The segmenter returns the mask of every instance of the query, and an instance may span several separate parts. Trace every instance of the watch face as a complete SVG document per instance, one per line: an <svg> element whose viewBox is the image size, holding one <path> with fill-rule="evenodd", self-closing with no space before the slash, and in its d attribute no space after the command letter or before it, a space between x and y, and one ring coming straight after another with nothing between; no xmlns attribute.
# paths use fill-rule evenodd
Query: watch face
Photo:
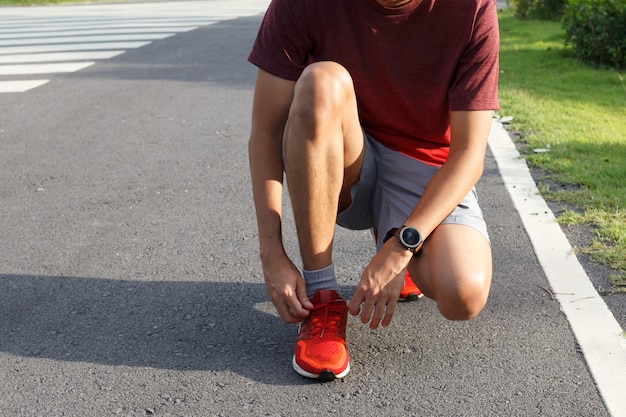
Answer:
<svg viewBox="0 0 626 417"><path fill-rule="evenodd" d="M421 238L419 232L414 228L410 227L406 227L402 229L401 236L402 240L406 245L406 246L410 248L414 248L418 246L420 242Z"/></svg>

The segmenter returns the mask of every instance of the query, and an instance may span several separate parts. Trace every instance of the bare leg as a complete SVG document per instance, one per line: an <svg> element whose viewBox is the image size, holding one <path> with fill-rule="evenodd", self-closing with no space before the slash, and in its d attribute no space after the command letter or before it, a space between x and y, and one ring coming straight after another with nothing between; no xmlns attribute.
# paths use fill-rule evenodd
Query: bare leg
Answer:
<svg viewBox="0 0 626 417"><path fill-rule="evenodd" d="M294 213L301 255L305 270L315 270L327 267L332 262L332 245L338 208L347 206L350 202L349 190L358 180L363 158L364 143L358 117L355 93L350 75L341 65L330 62L322 62L309 65L295 85L293 100L285 130L283 144L283 153L286 175Z"/></svg>
<svg viewBox="0 0 626 417"><path fill-rule="evenodd" d="M426 296L435 300L440 311L444 317L453 320L464 320L474 318L486 304L491 282L492 268L491 251L488 241L477 231L465 225L444 224L437 227L425 244L422 253L412 260L409 266L409 271L418 286Z"/></svg>

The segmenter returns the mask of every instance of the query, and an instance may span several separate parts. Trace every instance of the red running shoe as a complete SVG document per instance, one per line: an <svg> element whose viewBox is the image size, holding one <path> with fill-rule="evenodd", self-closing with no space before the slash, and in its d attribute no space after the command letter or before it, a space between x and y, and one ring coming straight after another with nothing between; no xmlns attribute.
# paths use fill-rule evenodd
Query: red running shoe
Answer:
<svg viewBox="0 0 626 417"><path fill-rule="evenodd" d="M327 380L346 377L350 369L350 362L345 340L348 310L346 301L335 290L318 290L310 301L315 305L309 315L301 324L293 358L293 366L296 372L304 377Z"/></svg>
<svg viewBox="0 0 626 417"><path fill-rule="evenodd" d="M399 301L414 301L419 299L423 297L423 294L420 289L416 286L411 277L407 269L405 270L404 283L399 297Z"/></svg>

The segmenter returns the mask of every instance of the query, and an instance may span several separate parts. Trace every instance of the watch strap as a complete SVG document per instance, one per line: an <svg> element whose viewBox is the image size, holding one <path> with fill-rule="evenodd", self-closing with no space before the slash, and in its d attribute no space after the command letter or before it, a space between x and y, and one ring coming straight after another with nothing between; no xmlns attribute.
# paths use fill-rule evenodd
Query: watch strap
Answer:
<svg viewBox="0 0 626 417"><path fill-rule="evenodd" d="M393 228L388 231L387 232L383 240L383 243L385 243L391 238L395 236L399 228Z"/></svg>
<svg viewBox="0 0 626 417"><path fill-rule="evenodd" d="M423 242L420 238L420 243L416 248L412 248L408 247L403 243L398 235L399 231L400 231L406 226L399 228L391 228L386 234L383 240L383 243L387 242L391 237L396 237L401 246L402 246L407 250L413 253L414 256L419 253L423 245ZM417 233L419 234L419 232L416 228Z"/></svg>

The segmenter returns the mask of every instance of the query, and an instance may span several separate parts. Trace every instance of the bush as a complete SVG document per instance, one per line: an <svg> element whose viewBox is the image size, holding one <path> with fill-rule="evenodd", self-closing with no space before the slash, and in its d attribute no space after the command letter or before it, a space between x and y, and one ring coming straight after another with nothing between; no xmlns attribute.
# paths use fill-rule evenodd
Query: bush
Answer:
<svg viewBox="0 0 626 417"><path fill-rule="evenodd" d="M622 0L569 0L563 18L563 24L566 34L566 43L573 46L574 54L582 60L597 66L612 67L620 70L626 68L626 1Z"/></svg>
<svg viewBox="0 0 626 417"><path fill-rule="evenodd" d="M547 20L559 20L563 15L567 1L568 0L507 0L513 5L516 17L523 19L529 18Z"/></svg>

